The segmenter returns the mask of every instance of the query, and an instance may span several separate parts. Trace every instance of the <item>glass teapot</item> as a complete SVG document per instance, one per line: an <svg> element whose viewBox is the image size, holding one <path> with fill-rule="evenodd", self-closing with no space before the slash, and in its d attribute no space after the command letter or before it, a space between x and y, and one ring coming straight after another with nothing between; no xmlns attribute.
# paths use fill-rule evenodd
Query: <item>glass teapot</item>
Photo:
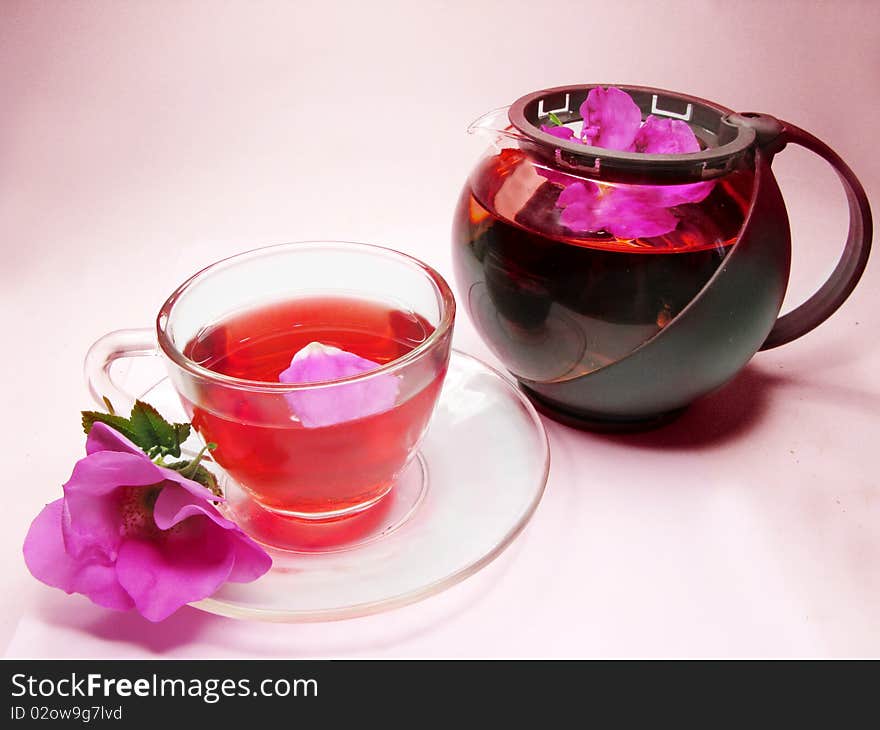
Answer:
<svg viewBox="0 0 880 730"><path fill-rule="evenodd" d="M828 146L798 127L763 114L736 113L710 101L647 87L582 85L540 90L479 118L468 131L489 134L493 144L469 176L454 215L453 259L459 292L479 333L540 410L573 426L604 430L637 430L664 424L697 398L732 378L758 350L772 348L800 337L828 318L852 292L867 263L872 231L871 213L863 188L848 167ZM844 253L827 282L808 301L778 319L789 276L791 249L787 212L771 168L772 157L792 142L819 154L834 167L846 191L851 218ZM665 144L663 134L681 131L693 141L689 151ZM609 105L616 125L597 126L604 108L596 101Z"/></svg>

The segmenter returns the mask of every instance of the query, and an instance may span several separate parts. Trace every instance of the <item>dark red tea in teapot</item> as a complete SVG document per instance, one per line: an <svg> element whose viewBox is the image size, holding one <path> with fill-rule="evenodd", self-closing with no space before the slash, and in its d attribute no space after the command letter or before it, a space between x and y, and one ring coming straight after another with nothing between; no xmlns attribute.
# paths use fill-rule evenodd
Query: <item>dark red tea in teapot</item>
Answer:
<svg viewBox="0 0 880 730"><path fill-rule="evenodd" d="M468 304L479 328L488 331L488 339L515 374L532 379L568 378L592 371L620 358L657 333L692 300L720 265L741 228L749 205L753 175L746 171L735 172L718 181L703 201L675 206L668 210L677 219L674 229L661 235L625 238L603 231L573 231L563 223L559 200L566 190L565 180L544 178L522 150L508 148L483 160L463 192L455 218L454 233L458 281L469 281Z"/></svg>

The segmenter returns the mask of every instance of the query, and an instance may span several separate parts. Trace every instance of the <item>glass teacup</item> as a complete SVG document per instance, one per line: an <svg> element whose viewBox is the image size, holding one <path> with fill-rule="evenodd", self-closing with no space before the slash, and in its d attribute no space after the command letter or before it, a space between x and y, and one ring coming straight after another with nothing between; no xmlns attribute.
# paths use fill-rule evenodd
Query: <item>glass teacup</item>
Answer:
<svg viewBox="0 0 880 730"><path fill-rule="evenodd" d="M109 378L109 366L118 358L159 353L163 356L170 379L196 431L207 442L217 443L213 458L262 508L291 517L324 520L357 513L375 504L387 494L415 454L429 423L448 365L456 303L448 285L435 270L408 255L373 245L335 242L305 242L266 247L228 258L203 269L177 288L160 309L154 330L124 330L107 334L92 346L85 365L90 388L96 398L124 399Z"/></svg>

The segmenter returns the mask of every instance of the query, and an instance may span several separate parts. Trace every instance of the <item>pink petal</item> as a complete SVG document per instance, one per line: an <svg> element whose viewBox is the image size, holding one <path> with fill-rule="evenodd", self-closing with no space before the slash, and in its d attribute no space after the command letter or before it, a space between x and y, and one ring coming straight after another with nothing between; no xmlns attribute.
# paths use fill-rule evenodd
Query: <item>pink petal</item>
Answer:
<svg viewBox="0 0 880 730"><path fill-rule="evenodd" d="M573 130L565 126L553 125L541 125L541 130L547 133L564 140L569 140L573 138L574 134Z"/></svg>
<svg viewBox="0 0 880 730"><path fill-rule="evenodd" d="M599 203L599 186L594 183L586 183L578 182L570 185L561 192L556 200L556 205L564 209L559 217L559 222L570 230L579 232L598 231L602 229L602 222L596 215Z"/></svg>
<svg viewBox="0 0 880 730"><path fill-rule="evenodd" d="M565 208L560 215L560 223L571 230L577 232L594 232L602 230L603 227L601 219L597 218L595 205L588 203L575 203Z"/></svg>
<svg viewBox="0 0 880 730"><path fill-rule="evenodd" d="M619 238L627 239L662 235L675 229L679 220L665 207L658 206L654 197L654 186L629 186L609 187L599 194L579 185L570 185L559 197L556 204L565 208L560 215L560 223L573 231L580 232L605 231Z"/></svg>
<svg viewBox="0 0 880 730"><path fill-rule="evenodd" d="M194 497L184 490L175 485L169 485L162 490L155 504L154 515L157 526L165 531L191 517L207 517L217 525L229 531L231 542L235 555L234 565L227 580L235 582L249 582L259 577L269 570L273 561L263 548L244 534L236 524L226 519L211 505Z"/></svg>
<svg viewBox="0 0 880 730"><path fill-rule="evenodd" d="M180 486L195 497L204 500L224 503L225 499L216 495L208 488L196 482L181 475L179 471L162 467L157 467L166 482L172 482Z"/></svg>
<svg viewBox="0 0 880 730"><path fill-rule="evenodd" d="M205 517L192 517L180 525L162 540L150 541L139 539L128 539L120 547L116 569L119 582L134 600L136 609L150 621L161 621L186 604L212 595L229 577L236 559L235 538L226 530Z"/></svg>
<svg viewBox="0 0 880 730"><path fill-rule="evenodd" d="M162 530L167 530L188 518L194 516L202 516L207 517L225 529L237 529L235 524L221 515L217 509L204 499L194 496L187 490L176 484L167 484L160 493L155 503L153 515L157 527Z"/></svg>
<svg viewBox="0 0 880 730"><path fill-rule="evenodd" d="M264 549L249 537L237 530L229 533L235 538L232 542L235 554L235 562L227 580L233 582L245 583L253 581L265 574L272 567L272 559Z"/></svg>
<svg viewBox="0 0 880 730"><path fill-rule="evenodd" d="M684 204L701 202L710 194L714 186L714 181L705 181L696 183L679 185L660 185L651 187L651 194L656 204L665 207L670 207Z"/></svg>
<svg viewBox="0 0 880 730"><path fill-rule="evenodd" d="M280 382L294 384L316 383L327 382L366 373L378 368L379 364L349 352L317 342L311 342L296 353L293 357L290 366L279 375Z"/></svg>
<svg viewBox="0 0 880 730"><path fill-rule="evenodd" d="M134 454L112 451L97 451L78 461L74 467L71 477L64 486L65 495L78 494L100 497L110 493L121 486L146 486L164 481L165 475L144 453Z"/></svg>
<svg viewBox="0 0 880 730"><path fill-rule="evenodd" d="M326 386L284 394L294 414L306 428L327 426L366 417L389 409L395 404L400 384L395 375L381 374L358 382ZM313 341L294 355L290 366L279 375L280 382L293 384L322 383L369 372L381 366L355 354Z"/></svg>
<svg viewBox="0 0 880 730"><path fill-rule="evenodd" d="M576 182L569 185L560 193L557 199L557 206L565 207L580 203L594 203L598 197L599 189L597 185L593 183Z"/></svg>
<svg viewBox="0 0 880 730"><path fill-rule="evenodd" d="M87 596L93 603L108 608L125 611L133 608L135 604L132 598L121 585L118 579L115 565L104 565L96 563L82 565L76 575L73 585L74 592Z"/></svg>
<svg viewBox="0 0 880 730"><path fill-rule="evenodd" d="M46 506L32 523L24 542L23 551L26 564L33 576L42 582L70 593L78 592L87 596L94 602L105 607L126 611L133 606L133 601L119 584L114 566L95 562L79 562L70 557L65 550L61 527L63 499L59 499Z"/></svg>
<svg viewBox="0 0 880 730"><path fill-rule="evenodd" d="M122 537L122 524L118 500L115 493L120 487L145 487L163 481L163 474L142 451L139 455L115 451L97 451L78 461L69 480L64 486L64 505L62 527L65 548L73 558L79 560L94 559L115 560L118 547Z"/></svg>
<svg viewBox="0 0 880 730"><path fill-rule="evenodd" d="M96 561L111 563L116 559L118 548L122 539L122 522L118 500L113 497L97 497L76 494L65 498L60 526L66 552L76 561Z"/></svg>
<svg viewBox="0 0 880 730"><path fill-rule="evenodd" d="M614 87L605 88L597 87L590 91L580 110L584 122L581 136L586 144L616 150L628 150L634 142L641 123L641 113L639 108L627 93Z"/></svg>
<svg viewBox="0 0 880 730"><path fill-rule="evenodd" d="M597 203L599 196L599 187L593 183L578 182L568 185L560 194L557 199L556 205L565 209L560 215L560 223L571 230L581 232L601 230L601 223L596 217Z"/></svg>
<svg viewBox="0 0 880 730"><path fill-rule="evenodd" d="M86 443L86 453L90 454L100 451L109 451L129 453L143 456L143 451L127 438L117 431L104 423L97 422L90 428Z"/></svg>
<svg viewBox="0 0 880 730"><path fill-rule="evenodd" d="M696 152L700 150L700 145L692 129L686 122L676 119L663 118L649 115L635 137L633 144L634 151L642 153L659 154L680 154Z"/></svg>
<svg viewBox="0 0 880 730"><path fill-rule="evenodd" d="M61 526L63 499L58 499L46 505L33 521L24 540L23 552L26 565L33 576L44 583L71 593L77 566L65 551Z"/></svg>
<svg viewBox="0 0 880 730"><path fill-rule="evenodd" d="M623 189L615 189L605 194L602 207L598 214L602 222L602 227L611 234L622 239L659 236L670 232L676 228L679 219L666 208L658 207L651 199L646 200L636 193Z"/></svg>

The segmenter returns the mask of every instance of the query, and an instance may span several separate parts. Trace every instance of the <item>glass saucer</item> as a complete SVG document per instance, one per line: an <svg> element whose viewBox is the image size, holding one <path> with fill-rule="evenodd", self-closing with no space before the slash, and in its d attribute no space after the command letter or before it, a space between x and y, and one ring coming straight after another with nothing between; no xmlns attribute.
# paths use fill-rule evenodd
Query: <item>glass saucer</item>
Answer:
<svg viewBox="0 0 880 730"><path fill-rule="evenodd" d="M429 597L469 577L500 554L520 533L536 509L545 488L549 467L549 447L543 425L532 405L510 381L481 361L454 350L442 392L421 450L390 493L375 506L357 516L333 522L315 523L282 518L264 511L225 475L220 475L230 515L248 534L266 545L273 559L273 568L256 582L245 584L227 583L214 596L191 605L204 611L235 618L280 622L335 620L371 614L401 606ZM183 411L169 382L163 378L140 396L168 417L182 419Z"/></svg>

